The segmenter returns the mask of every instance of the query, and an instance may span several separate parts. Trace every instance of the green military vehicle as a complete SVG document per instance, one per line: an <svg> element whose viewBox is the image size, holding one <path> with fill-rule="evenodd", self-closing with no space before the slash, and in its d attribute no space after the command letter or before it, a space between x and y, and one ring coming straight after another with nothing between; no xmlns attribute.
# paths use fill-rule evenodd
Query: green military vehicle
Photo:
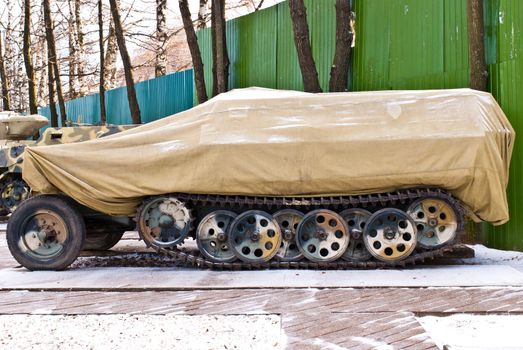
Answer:
<svg viewBox="0 0 523 350"><path fill-rule="evenodd" d="M24 116L14 112L0 112L0 216L6 216L11 214L21 202L30 196L31 190L22 177L22 166L24 151L27 146L35 146L52 145L79 142L95 139L117 133L134 127L134 125L109 125L105 126L89 125L79 125L56 128L46 128L36 140L32 140L33 136L41 129L50 123L46 117L39 115ZM108 249L118 242L125 230L118 230L118 227L97 224L86 223L90 232L84 249L101 250Z"/></svg>

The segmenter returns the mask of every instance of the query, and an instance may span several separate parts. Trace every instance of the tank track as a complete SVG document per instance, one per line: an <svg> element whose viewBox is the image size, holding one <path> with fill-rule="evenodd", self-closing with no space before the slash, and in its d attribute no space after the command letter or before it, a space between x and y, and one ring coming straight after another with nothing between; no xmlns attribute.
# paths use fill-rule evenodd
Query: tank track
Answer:
<svg viewBox="0 0 523 350"><path fill-rule="evenodd" d="M169 194L169 196L175 197L186 204L189 209L193 210L200 206L213 206L223 208L243 208L247 210L259 207L279 209L283 208L306 209L326 208L341 209L360 207L382 207L402 205L407 205L417 199L431 197L447 200L456 212L458 217L457 238L446 246L431 250L417 250L411 255L403 260L392 262L385 262L374 260L359 262L346 261L341 259L326 263L318 263L305 260L294 262L286 262L274 260L262 263L249 263L238 261L228 263L210 261L199 253L193 254L178 247L172 248L161 247L145 242L159 254L165 255L175 260L176 264L182 266L208 269L227 270L282 269L368 269L403 267L410 266L440 257L447 253L452 252L464 230L464 217L466 210L460 202L444 190L431 188L416 188L385 193L364 195L324 197L269 197L209 195L178 193ZM137 210L136 221L143 205Z"/></svg>

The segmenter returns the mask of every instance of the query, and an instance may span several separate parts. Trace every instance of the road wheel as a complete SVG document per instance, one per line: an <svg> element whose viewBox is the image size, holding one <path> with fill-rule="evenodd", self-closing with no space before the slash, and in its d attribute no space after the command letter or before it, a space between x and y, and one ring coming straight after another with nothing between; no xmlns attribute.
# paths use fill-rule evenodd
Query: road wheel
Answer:
<svg viewBox="0 0 523 350"><path fill-rule="evenodd" d="M9 250L15 259L23 266L30 270L61 270L67 268L79 255L85 240L85 225L82 217L65 197L54 195L42 195L25 200L12 215L7 226L6 236Z"/></svg>

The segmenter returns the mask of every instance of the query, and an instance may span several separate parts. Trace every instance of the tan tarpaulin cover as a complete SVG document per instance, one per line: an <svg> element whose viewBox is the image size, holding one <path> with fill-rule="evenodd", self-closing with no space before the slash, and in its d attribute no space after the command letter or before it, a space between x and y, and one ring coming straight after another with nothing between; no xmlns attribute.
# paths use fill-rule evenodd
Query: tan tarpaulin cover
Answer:
<svg viewBox="0 0 523 350"><path fill-rule="evenodd" d="M105 213L133 215L142 196L173 192L260 195L335 195L380 192L416 186L435 186L447 189L460 199L480 218L497 224L506 222L509 218L506 194L509 164L514 141L514 132L504 114L491 95L471 90L398 91L322 94L251 88L229 92L195 108L110 137L81 143L27 148L22 176L36 192L62 191L79 202Z"/></svg>

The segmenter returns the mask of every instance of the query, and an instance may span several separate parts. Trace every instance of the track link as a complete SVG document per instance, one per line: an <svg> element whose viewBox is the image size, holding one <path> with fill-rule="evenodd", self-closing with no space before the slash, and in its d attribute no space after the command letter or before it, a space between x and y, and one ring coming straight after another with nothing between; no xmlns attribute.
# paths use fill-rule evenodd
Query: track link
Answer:
<svg viewBox="0 0 523 350"><path fill-rule="evenodd" d="M429 197L447 200L456 212L458 217L457 237L455 241L439 249L427 250L417 250L405 260L390 262L384 262L373 260L362 262L353 262L340 259L329 263L317 263L309 261L285 262L274 260L265 263L225 262L218 262L210 261L200 254L195 255L176 247L170 249L153 245L149 245L157 252L172 258L178 264L183 266L224 270L280 269L370 269L412 266L444 255L448 252L452 252L464 229L464 217L465 209L461 203L446 191L440 189L426 188L415 188L385 193L365 195L322 197L269 197L209 195L178 193L168 194L184 202L191 209L207 206L214 206L224 208L238 208L252 209L256 207L264 207L278 209L284 208L311 209L327 207L336 209L347 208L405 205L417 199ZM137 212L136 219L142 208L141 206Z"/></svg>

